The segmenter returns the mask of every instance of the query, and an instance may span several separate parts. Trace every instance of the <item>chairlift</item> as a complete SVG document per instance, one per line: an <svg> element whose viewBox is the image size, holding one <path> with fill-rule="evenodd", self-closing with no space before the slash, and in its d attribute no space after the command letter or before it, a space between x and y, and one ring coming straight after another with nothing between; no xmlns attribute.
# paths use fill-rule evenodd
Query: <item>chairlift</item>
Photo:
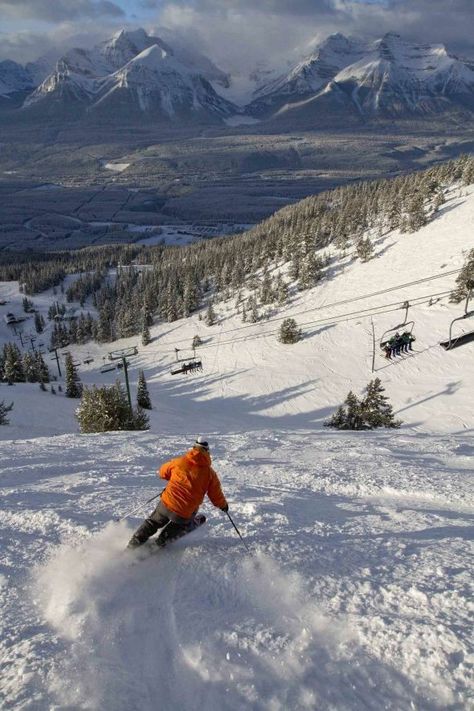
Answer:
<svg viewBox="0 0 474 711"><path fill-rule="evenodd" d="M405 310L405 314L403 322L393 327L388 329L383 333L379 344L381 349L385 349L389 342L391 337L396 333L402 329L404 332L408 332L411 337L412 335L415 323L413 320L408 321L408 313L410 305L407 300L402 306Z"/></svg>
<svg viewBox="0 0 474 711"><path fill-rule="evenodd" d="M202 372L203 369L201 360L193 359L183 363L183 365L177 368L173 366L170 371L170 375L183 374L190 374L196 372Z"/></svg>
<svg viewBox="0 0 474 711"><path fill-rule="evenodd" d="M455 323L474 316L474 310L469 311L468 308L469 302L472 295L473 288L471 287L467 295L464 310L464 315L457 317L451 322L449 332L449 338L439 344L446 350L450 350L470 342L474 340L474 330L463 332L454 337L453 336L453 327Z"/></svg>
<svg viewBox="0 0 474 711"><path fill-rule="evenodd" d="M82 362L86 365L88 365L94 361L94 358L90 357L88 357Z"/></svg>
<svg viewBox="0 0 474 711"><path fill-rule="evenodd" d="M120 359L124 357L130 357L138 354L138 350L137 346L131 346L133 347L126 348L119 350L110 352L108 355L108 359L112 361Z"/></svg>
<svg viewBox="0 0 474 711"><path fill-rule="evenodd" d="M114 364L106 364L100 368L100 372L103 373L111 372L112 371L116 370L116 365Z"/></svg>
<svg viewBox="0 0 474 711"><path fill-rule="evenodd" d="M184 349L188 351L188 355L184 357L179 355L180 351L184 350L179 348L175 347L175 354L176 362L178 363L182 362L183 363L189 362L191 360L196 360L196 349L194 346L192 349ZM191 357L189 354L189 350L192 350L193 354Z"/></svg>

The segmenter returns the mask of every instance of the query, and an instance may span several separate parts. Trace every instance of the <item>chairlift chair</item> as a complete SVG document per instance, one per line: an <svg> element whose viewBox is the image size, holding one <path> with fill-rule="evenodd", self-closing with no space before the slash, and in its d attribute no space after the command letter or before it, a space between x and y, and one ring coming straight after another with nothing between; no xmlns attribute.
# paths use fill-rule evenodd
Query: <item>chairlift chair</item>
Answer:
<svg viewBox="0 0 474 711"><path fill-rule="evenodd" d="M380 348L383 349L386 347L391 337L390 333L394 335L394 334L402 329L405 332L409 332L410 336L412 335L415 323L414 319L410 321L407 320L408 312L410 305L408 301L405 301L402 307L405 309L405 316L403 322L393 327L386 330L382 335L380 341Z"/></svg>
<svg viewBox="0 0 474 711"><path fill-rule="evenodd" d="M458 322L474 316L474 310L469 311L468 308L473 289L471 288L467 295L465 304L464 313L462 316L457 317L451 322L449 332L449 338L439 344L446 350L450 350L470 342L474 340L474 330L461 333L453 338L453 325Z"/></svg>
<svg viewBox="0 0 474 711"><path fill-rule="evenodd" d="M106 364L100 368L100 372L102 373L106 373L117 369L115 364Z"/></svg>
<svg viewBox="0 0 474 711"><path fill-rule="evenodd" d="M202 372L203 369L201 360L192 359L191 361L184 362L183 365L178 368L172 366L170 370L170 375L183 374L189 374L197 371Z"/></svg>

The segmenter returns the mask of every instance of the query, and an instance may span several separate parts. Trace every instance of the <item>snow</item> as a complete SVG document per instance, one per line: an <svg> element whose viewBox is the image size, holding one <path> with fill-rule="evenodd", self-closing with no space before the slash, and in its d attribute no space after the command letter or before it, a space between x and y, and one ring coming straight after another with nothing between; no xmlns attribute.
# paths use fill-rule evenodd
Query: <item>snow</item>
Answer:
<svg viewBox="0 0 474 711"><path fill-rule="evenodd" d="M106 162L103 166L105 169L120 173L126 170L130 165L130 163L120 163Z"/></svg>
<svg viewBox="0 0 474 711"><path fill-rule="evenodd" d="M190 433L162 437L152 433L86 436L74 435L15 443L15 461L2 459L1 473L3 505L0 518L3 551L3 686L7 708L139 709L159 698L161 707L221 709L339 709L462 708L470 685L469 632L472 493L468 478L473 450L465 437L429 437L384 433L355 436L269 430L211 437L215 462L237 523L252 552L249 556L223 514L205 505L209 524L164 552L141 560L123 549L139 518L115 524L110 519L160 491L151 476L158 463L180 451L195 435Z"/></svg>
<svg viewBox="0 0 474 711"><path fill-rule="evenodd" d="M114 343L115 349L138 343L139 354L130 360L130 381L134 393L139 369L144 368L154 408L149 432L80 435L74 417L75 401L40 391L37 385L1 386L0 400L16 403L8 426L0 427L0 570L2 709L80 709L137 711L145 707L236 711L466 709L472 700L472 574L474 342L448 353L438 346L462 308L443 297L430 306L428 296L450 290L469 249L473 248L474 189L453 190L434 221L412 236L391 232L373 239L377 257L363 265L349 253L315 289L297 294L277 317L293 316L304 329L305 339L286 347L274 337L280 321L243 324L233 314L233 302L215 304L219 324L207 328L198 316L152 327L153 342L143 349L136 338ZM197 434L206 434L235 521L251 551L246 551L226 516L205 502L206 525L167 549L147 557L124 550L130 535L153 505L118 523L113 520L161 491L155 468L191 445ZM415 319L416 351L391 363L376 354L376 371L404 425L397 431L344 433L323 429L323 422L352 388L358 394L371 377L371 312L377 336L404 319L400 306L406 298L414 302L409 314ZM90 344L72 349L83 383L113 383L121 372L99 374L108 346ZM178 346L185 356L195 333L202 337L203 373L181 377L168 374ZM16 283L0 283L1 312L21 313L21 296ZM60 295L49 291L32 298L42 314ZM0 318L0 343L12 339L12 333ZM440 273L442 278L405 287L398 286ZM26 321L23 333L33 332L32 321ZM369 297L394 286L394 292Z"/></svg>
<svg viewBox="0 0 474 711"><path fill-rule="evenodd" d="M241 115L236 115L228 118L223 121L229 126L234 127L242 125L252 125L260 123L259 120L249 116Z"/></svg>

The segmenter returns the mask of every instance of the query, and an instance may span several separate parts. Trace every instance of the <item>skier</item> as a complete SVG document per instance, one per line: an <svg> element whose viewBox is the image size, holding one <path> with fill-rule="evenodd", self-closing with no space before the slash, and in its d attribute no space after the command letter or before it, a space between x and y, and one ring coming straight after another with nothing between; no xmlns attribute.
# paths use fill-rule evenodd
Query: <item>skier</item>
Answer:
<svg viewBox="0 0 474 711"><path fill-rule="evenodd" d="M209 451L209 445L205 438L200 436L196 440L192 448L184 455L164 463L156 474L169 482L162 493L158 506L136 531L128 543L128 548L136 548L144 543L161 528L162 530L155 543L160 547L192 530L194 519L206 493L214 506L228 512L228 505L222 490L218 476L211 466L211 457Z"/></svg>

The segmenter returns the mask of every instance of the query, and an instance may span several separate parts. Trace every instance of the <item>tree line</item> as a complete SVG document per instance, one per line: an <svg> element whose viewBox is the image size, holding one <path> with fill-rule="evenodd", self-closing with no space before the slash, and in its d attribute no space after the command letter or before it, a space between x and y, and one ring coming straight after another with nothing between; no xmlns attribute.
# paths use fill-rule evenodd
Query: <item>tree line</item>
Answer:
<svg viewBox="0 0 474 711"><path fill-rule="evenodd" d="M205 321L210 325L215 322L215 306L219 300L235 299L235 307L243 321L254 322L271 315L273 310L288 302L295 290L306 290L330 275L334 260L334 246L343 255L350 249L355 257L367 262L374 254L373 238L395 228L407 233L415 232L436 215L445 200L445 195L450 186L474 183L474 157L463 156L419 172L390 179L366 181L324 192L286 207L245 233L229 237L203 241L185 246L168 246L110 245L66 252L8 258L3 252L0 258L0 280L18 279L25 294L32 294L47 288L62 289L68 301L77 301L84 306L89 298L96 311L95 318L86 313L73 323L57 325L53 330L52 345L64 343L83 343L90 339L105 342L141 334L143 343L150 342L147 331L155 318L170 322L187 316L206 305ZM466 280L459 282L456 298L462 299L466 292ZM65 277L69 274L79 275L72 284L65 286ZM331 258L326 251L330 247L333 253Z"/></svg>

